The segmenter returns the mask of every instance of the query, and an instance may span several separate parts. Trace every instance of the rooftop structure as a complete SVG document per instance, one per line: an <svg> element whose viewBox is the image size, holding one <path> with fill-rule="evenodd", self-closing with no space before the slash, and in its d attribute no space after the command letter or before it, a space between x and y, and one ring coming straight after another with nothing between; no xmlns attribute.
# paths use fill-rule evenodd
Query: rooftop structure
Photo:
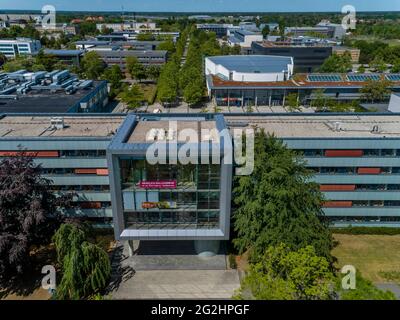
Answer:
<svg viewBox="0 0 400 320"><path fill-rule="evenodd" d="M108 99L107 85L105 81L79 80L76 75L71 74L66 70L56 70L52 72L41 71L37 72L28 72L23 70L12 73L0 73L0 113L55 113L78 112L94 112L103 111Z"/></svg>
<svg viewBox="0 0 400 320"><path fill-rule="evenodd" d="M400 138L400 115L384 114L371 116L359 115L322 115L314 114L312 115L303 115L295 116L291 115L267 116L250 116L246 115L239 118L226 116L226 120L233 128L235 123L242 123L246 122L247 126L261 129L280 138L355 138Z"/></svg>
<svg viewBox="0 0 400 320"><path fill-rule="evenodd" d="M96 117L95 115L87 116L56 116L41 115L31 116L0 115L0 138L31 137L49 137L53 138L72 137L108 137L114 135L126 117L106 117L102 116ZM61 120L60 127L57 127L55 120Z"/></svg>
<svg viewBox="0 0 400 320"><path fill-rule="evenodd" d="M247 81L251 82L276 81L284 81L290 78L293 72L293 59L290 57L268 56L264 55L251 55L249 56L243 55L237 56L221 56L207 57L205 60L206 75L212 75L228 81Z"/></svg>

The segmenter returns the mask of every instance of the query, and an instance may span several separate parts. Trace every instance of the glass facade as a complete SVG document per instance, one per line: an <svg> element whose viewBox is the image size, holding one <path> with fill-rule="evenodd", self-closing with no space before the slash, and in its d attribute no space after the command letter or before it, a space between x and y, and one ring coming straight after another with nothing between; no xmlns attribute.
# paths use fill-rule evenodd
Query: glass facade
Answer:
<svg viewBox="0 0 400 320"><path fill-rule="evenodd" d="M219 224L220 194L220 165L208 164L198 164L178 165L163 164L151 165L144 159L138 159L130 157L121 157L119 161L125 228L141 229L186 228L194 229L198 228L209 229L218 228Z"/></svg>

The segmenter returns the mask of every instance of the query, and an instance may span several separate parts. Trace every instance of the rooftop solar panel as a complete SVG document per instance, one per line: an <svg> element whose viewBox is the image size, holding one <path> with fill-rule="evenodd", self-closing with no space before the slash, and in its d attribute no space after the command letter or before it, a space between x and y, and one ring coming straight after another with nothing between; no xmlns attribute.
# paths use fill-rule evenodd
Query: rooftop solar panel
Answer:
<svg viewBox="0 0 400 320"><path fill-rule="evenodd" d="M351 75L347 75L348 80L354 82L364 82L369 80L373 80L375 81L380 80L380 75L378 74L349 74Z"/></svg>
<svg viewBox="0 0 400 320"><path fill-rule="evenodd" d="M308 77L308 81L313 82L338 82L342 81L342 79L340 75L328 74L324 75L320 74L316 74L312 75L309 75Z"/></svg>
<svg viewBox="0 0 400 320"><path fill-rule="evenodd" d="M388 74L387 76L386 74L386 79L390 81L400 81L400 74Z"/></svg>

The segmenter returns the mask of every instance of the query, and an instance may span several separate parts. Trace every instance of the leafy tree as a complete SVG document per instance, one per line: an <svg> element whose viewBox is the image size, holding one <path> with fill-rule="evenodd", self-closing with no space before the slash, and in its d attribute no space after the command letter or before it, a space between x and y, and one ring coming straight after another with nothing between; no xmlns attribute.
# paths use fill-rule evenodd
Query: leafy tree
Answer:
<svg viewBox="0 0 400 320"><path fill-rule="evenodd" d="M0 162L0 283L14 276L23 272L30 267L30 251L33 247L48 243L61 221L61 217L57 209L61 207L68 207L71 198L66 196L57 197L51 190L51 182L41 176L41 167L35 164L31 155L21 151L20 156L5 158Z"/></svg>
<svg viewBox="0 0 400 320"><path fill-rule="evenodd" d="M87 52L82 59L82 64L81 62L83 72L88 79L98 79L101 75L105 69L105 65L98 54L96 52L92 51L91 52Z"/></svg>
<svg viewBox="0 0 400 320"><path fill-rule="evenodd" d="M379 72L383 72L386 71L387 67L386 63L384 62L383 58L378 56L372 61L370 66L374 69Z"/></svg>
<svg viewBox="0 0 400 320"><path fill-rule="evenodd" d="M104 250L96 245L86 241L86 235L84 231L76 226L71 224L63 224L59 229L54 236L54 240L56 248L58 261L62 269L63 275L60 283L57 287L55 299L81 299L97 293L105 287L111 274L111 267L108 255Z"/></svg>
<svg viewBox="0 0 400 320"><path fill-rule="evenodd" d="M175 60L171 60L165 64L161 71L158 83L157 98L163 103L169 103L173 102L177 99L178 93L178 89L179 85L178 82L177 75L179 71L179 67Z"/></svg>
<svg viewBox="0 0 400 320"><path fill-rule="evenodd" d="M360 73L365 73L366 70L364 66L362 64L358 69L357 71Z"/></svg>
<svg viewBox="0 0 400 320"><path fill-rule="evenodd" d="M127 69L133 79L136 79L140 81L146 78L147 77L146 73L146 69L144 67L139 61L137 57L135 57L131 56L133 57L128 57L126 60Z"/></svg>
<svg viewBox="0 0 400 320"><path fill-rule="evenodd" d="M129 108L135 109L136 108L140 107L145 99L144 100L144 95L141 89L138 85L135 84L130 87L126 87L124 90L120 95L120 99L129 106Z"/></svg>
<svg viewBox="0 0 400 320"><path fill-rule="evenodd" d="M120 93L122 87L122 83L121 80L125 78L119 66L118 65L114 65L112 66L107 68L104 72L102 78L106 80L110 83L111 87L111 90L110 94L113 98L114 97Z"/></svg>
<svg viewBox="0 0 400 320"><path fill-rule="evenodd" d="M43 67L44 68L40 70L43 70L50 71L54 70L54 66L60 61L53 55L51 55L45 54L43 50L42 50L36 55L35 60L35 64Z"/></svg>
<svg viewBox="0 0 400 320"><path fill-rule="evenodd" d="M299 103L299 99L298 94L293 93L289 93L285 100L286 107L287 106L289 110L289 111L293 112L294 111L298 111L300 108Z"/></svg>
<svg viewBox="0 0 400 320"><path fill-rule="evenodd" d="M398 60L396 60L392 67L391 72L394 73L399 73L400 71L400 59Z"/></svg>
<svg viewBox="0 0 400 320"><path fill-rule="evenodd" d="M319 71L325 73L333 73L331 72L340 73L345 73L352 69L352 63L350 54L347 51L345 54L341 55L334 54L326 59L321 67Z"/></svg>
<svg viewBox="0 0 400 320"><path fill-rule="evenodd" d="M296 251L291 251L285 244L278 244L280 245L268 247L259 262L250 266L250 270L247 276L243 280L236 298L241 299L272 300L317 300L332 299L334 295L333 289L334 277L327 258L317 256L312 246L307 246Z"/></svg>
<svg viewBox="0 0 400 320"><path fill-rule="evenodd" d="M174 42L170 39L161 43L157 46L157 50L164 50L168 51L169 54L173 54L175 51L176 50Z"/></svg>
<svg viewBox="0 0 400 320"><path fill-rule="evenodd" d="M233 243L240 253L250 250L251 261L258 261L267 247L285 243L290 249L295 250L311 245L315 248L317 255L324 257L331 261L332 236L321 208L323 198L318 185L310 180L312 174L305 166L304 160L292 150L287 149L280 140L262 131L256 132L254 151L255 156L254 169L250 176L242 176L235 178L234 196L234 202L237 207L234 213L234 226L237 236Z"/></svg>
<svg viewBox="0 0 400 320"><path fill-rule="evenodd" d="M362 99L366 99L365 100L374 102L375 101L381 101L385 99L390 93L391 91L390 86L391 88L391 82L387 80L383 80L379 81L368 80L361 90L360 91L362 94Z"/></svg>
<svg viewBox="0 0 400 320"><path fill-rule="evenodd" d="M266 26L262 29L262 34L265 39L270 33L270 27L268 25L264 25Z"/></svg>
<svg viewBox="0 0 400 320"><path fill-rule="evenodd" d="M157 80L160 74L161 70L161 68L159 66L155 65L151 65L147 67L146 72L148 77L153 80Z"/></svg>
<svg viewBox="0 0 400 320"><path fill-rule="evenodd" d="M194 104L198 103L202 100L204 91L204 86L203 82L201 78L197 78L189 83L185 88L184 91L184 100L189 104Z"/></svg>
<svg viewBox="0 0 400 320"><path fill-rule="evenodd" d="M0 66L4 64L7 60L4 54L0 53Z"/></svg>
<svg viewBox="0 0 400 320"><path fill-rule="evenodd" d="M381 290L374 286L372 282L362 277L359 271L356 274L356 289L351 289L345 290L341 288L341 282L340 278L337 282L337 289L339 296L341 300L396 300L395 295L391 291L387 291Z"/></svg>

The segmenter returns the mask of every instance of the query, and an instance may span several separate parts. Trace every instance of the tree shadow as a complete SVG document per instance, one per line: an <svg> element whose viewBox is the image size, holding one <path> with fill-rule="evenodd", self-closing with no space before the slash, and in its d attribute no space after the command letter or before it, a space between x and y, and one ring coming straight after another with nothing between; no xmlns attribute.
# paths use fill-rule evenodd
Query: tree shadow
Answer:
<svg viewBox="0 0 400 320"><path fill-rule="evenodd" d="M122 262L128 258L123 255L124 246L120 244L114 250L111 256L111 260L112 270L110 282L105 290L105 294L109 294L118 289L121 284L131 279L136 273L134 269L128 265L122 267Z"/></svg>

